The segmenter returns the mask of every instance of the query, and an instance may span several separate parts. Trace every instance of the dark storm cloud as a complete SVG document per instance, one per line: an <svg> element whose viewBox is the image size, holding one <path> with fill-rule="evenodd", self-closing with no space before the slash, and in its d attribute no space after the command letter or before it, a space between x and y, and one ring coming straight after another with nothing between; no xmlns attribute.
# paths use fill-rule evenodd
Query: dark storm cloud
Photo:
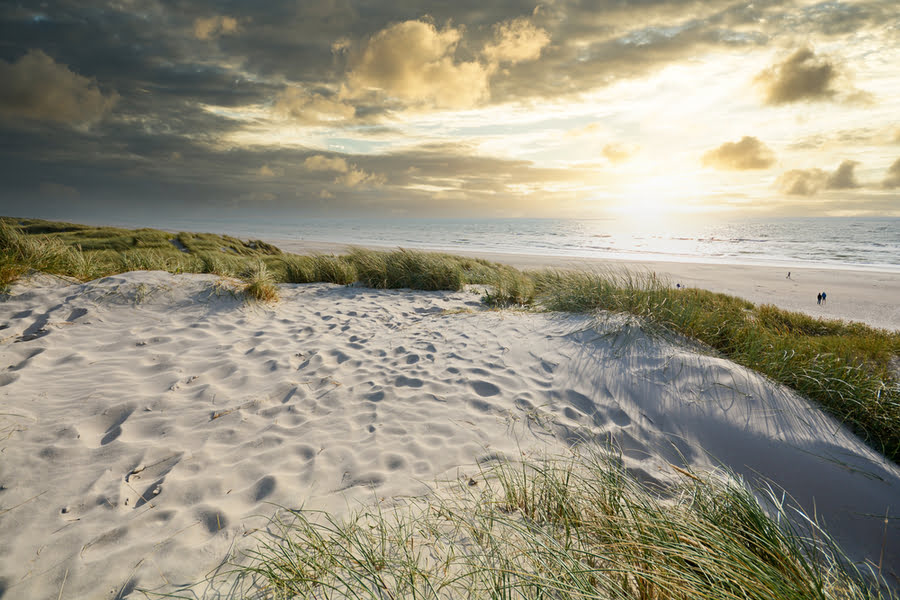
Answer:
<svg viewBox="0 0 900 600"><path fill-rule="evenodd" d="M17 61L9 63L0 59L0 81L4 82L0 90L0 116L17 117L73 123L82 123L99 119L115 102L115 95L104 95L91 80L72 72L65 65L59 64L40 50L31 50Z"/></svg>
<svg viewBox="0 0 900 600"><path fill-rule="evenodd" d="M0 10L0 34L7 42L0 50L6 60L15 59L30 50L39 50L68 66L74 71L97 82L101 89L109 87L126 98L148 92L225 105L247 102L258 82L248 80L232 57L220 49L217 43L196 39L193 33L194 16L173 13L157 2L148 1L135 6L133 11L124 10L122 4L48 2L41 11L32 11L30 15L12 14Z"/></svg>
<svg viewBox="0 0 900 600"><path fill-rule="evenodd" d="M775 156L771 149L754 136L744 136L739 142L727 142L716 148L705 153L702 157L702 163L707 166L723 170L742 170L765 169L775 164Z"/></svg>

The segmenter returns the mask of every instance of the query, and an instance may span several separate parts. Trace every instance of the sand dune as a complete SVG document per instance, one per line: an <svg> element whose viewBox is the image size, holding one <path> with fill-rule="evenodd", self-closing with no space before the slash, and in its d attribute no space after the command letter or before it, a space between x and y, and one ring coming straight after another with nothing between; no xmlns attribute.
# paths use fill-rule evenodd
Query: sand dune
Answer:
<svg viewBox="0 0 900 600"><path fill-rule="evenodd" d="M683 344L649 338L627 320L596 321L590 317L483 310L477 293L386 291L321 284L280 286L282 301L272 306L246 304L228 283L213 276L132 272L79 285L42 275L17 285L0 309L0 598L108 598L141 597L140 589L166 592L201 579L231 554L254 543L252 534L278 506L321 508L341 515L359 504L426 492L437 477L470 477L482 462L534 453L563 453L572 444L616 442L632 474L650 481L673 477L669 462L707 471L723 465L752 482L771 481L819 516L854 558L877 561L885 538L884 568L900 574L900 524L894 519L885 537L883 514L900 496L900 470L793 393L725 360L696 353Z"/></svg>

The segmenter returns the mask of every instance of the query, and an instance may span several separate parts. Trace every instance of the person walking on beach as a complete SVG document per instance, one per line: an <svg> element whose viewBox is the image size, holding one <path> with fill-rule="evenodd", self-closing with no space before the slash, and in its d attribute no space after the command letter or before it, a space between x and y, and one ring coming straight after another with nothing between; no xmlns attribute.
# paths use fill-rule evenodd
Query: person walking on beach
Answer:
<svg viewBox="0 0 900 600"><path fill-rule="evenodd" d="M817 296L817 304L820 305L821 305L822 301L822 294L820 291Z"/></svg>
<svg viewBox="0 0 900 600"><path fill-rule="evenodd" d="M825 305L827 296L824 290L821 294L821 303Z"/></svg>
<svg viewBox="0 0 900 600"><path fill-rule="evenodd" d="M791 274L790 270L787 274L786 278L789 279L791 278Z"/></svg>

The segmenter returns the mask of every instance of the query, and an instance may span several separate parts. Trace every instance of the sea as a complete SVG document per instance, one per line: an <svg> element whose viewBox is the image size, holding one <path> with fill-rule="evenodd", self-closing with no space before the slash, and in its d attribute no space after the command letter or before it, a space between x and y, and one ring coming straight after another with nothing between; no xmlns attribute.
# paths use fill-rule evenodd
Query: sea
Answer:
<svg viewBox="0 0 900 600"><path fill-rule="evenodd" d="M676 222L650 226L619 219L439 219L271 218L255 216L208 219L178 219L152 224L118 224L138 226L154 226L174 230L226 233L245 239L333 242L370 246L400 247L448 251L458 250L571 257L609 258L639 260L769 265L791 267L811 266L900 272L900 217L871 218L841 217L752 219L738 221Z"/></svg>

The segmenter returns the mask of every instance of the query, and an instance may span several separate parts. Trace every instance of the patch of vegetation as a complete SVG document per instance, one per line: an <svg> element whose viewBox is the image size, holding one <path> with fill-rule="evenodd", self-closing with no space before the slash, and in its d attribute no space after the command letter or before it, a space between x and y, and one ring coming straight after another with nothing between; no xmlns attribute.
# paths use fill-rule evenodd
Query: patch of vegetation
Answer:
<svg viewBox="0 0 900 600"><path fill-rule="evenodd" d="M376 252L355 248L350 253L350 261L355 265L360 282L365 286L384 289L405 288L428 290L460 290L466 283L465 270L462 259L444 254L423 252L403 249L395 252Z"/></svg>
<svg viewBox="0 0 900 600"><path fill-rule="evenodd" d="M779 498L769 496L766 508L739 481L701 478L678 468L683 480L666 488L651 488L635 480L616 457L597 452L564 460L549 460L518 464L503 463L465 484L397 509L371 508L342 521L324 513L290 511L272 526L249 557L225 575L237 579L233 594L252 593L253 597L292 598L552 599L760 599L873 599L890 597L878 572L856 569L812 518L800 517ZM805 523L805 530L791 523Z"/></svg>

